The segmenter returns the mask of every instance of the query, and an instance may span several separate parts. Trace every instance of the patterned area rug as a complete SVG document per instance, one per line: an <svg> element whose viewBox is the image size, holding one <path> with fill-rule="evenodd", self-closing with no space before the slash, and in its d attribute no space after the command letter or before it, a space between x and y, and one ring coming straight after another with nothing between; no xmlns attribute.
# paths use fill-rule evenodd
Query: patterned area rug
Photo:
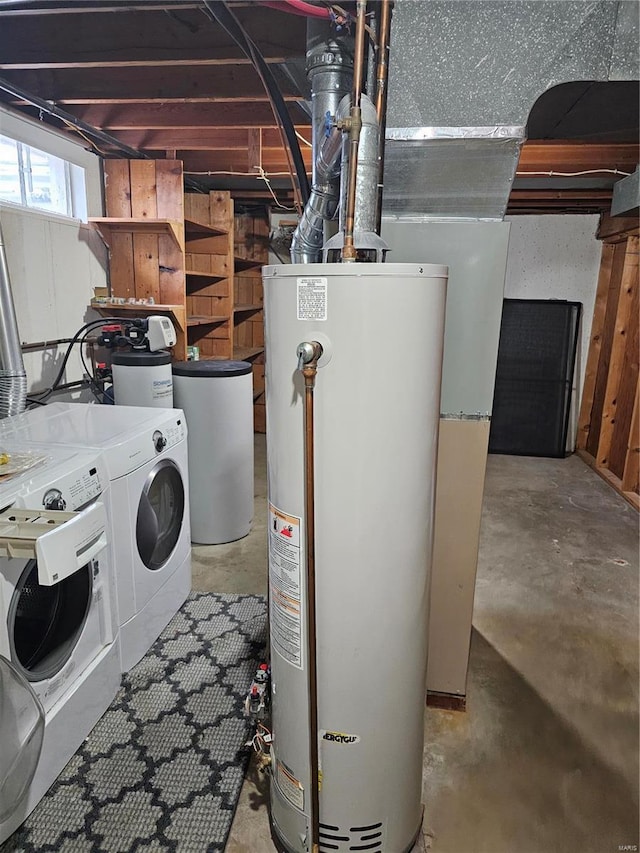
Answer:
<svg viewBox="0 0 640 853"><path fill-rule="evenodd" d="M24 825L2 847L2 852L41 853L128 853L134 851L177 851L187 853L224 851L250 753L244 746L251 727L242 710L257 664L263 659L266 636L266 606L260 597L193 593L142 661L124 676L122 687L111 706Z"/></svg>

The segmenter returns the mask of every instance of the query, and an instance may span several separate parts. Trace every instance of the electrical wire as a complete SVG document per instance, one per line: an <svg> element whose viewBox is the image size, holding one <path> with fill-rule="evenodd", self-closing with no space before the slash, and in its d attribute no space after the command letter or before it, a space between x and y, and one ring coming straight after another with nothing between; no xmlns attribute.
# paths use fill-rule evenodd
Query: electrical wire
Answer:
<svg viewBox="0 0 640 853"><path fill-rule="evenodd" d="M632 173L616 169L603 168L601 169L594 169L572 172L546 171L516 171L516 176L520 177L533 176L562 177L574 177L587 175L604 173L624 176L628 176Z"/></svg>
<svg viewBox="0 0 640 853"><path fill-rule="evenodd" d="M309 147L312 147L312 142L307 140L305 137L296 130L295 133L298 139L303 142L303 143Z"/></svg>
<svg viewBox="0 0 640 853"><path fill-rule="evenodd" d="M310 189L304 162L291 117L288 112L284 99L271 70L254 43L249 37L234 14L227 6L225 2L214 3L209 0L202 0L207 15L221 26L234 40L252 63L264 86L272 106L283 140L283 145L291 166L291 174L294 190L299 197L302 205L306 205L310 194Z"/></svg>
<svg viewBox="0 0 640 853"><path fill-rule="evenodd" d="M284 210L289 211L296 211L296 207L288 207L281 203L277 197L272 187L268 176L264 169L260 166L254 168L259 169L260 173L258 176L261 180L263 180L267 188L277 207Z"/></svg>

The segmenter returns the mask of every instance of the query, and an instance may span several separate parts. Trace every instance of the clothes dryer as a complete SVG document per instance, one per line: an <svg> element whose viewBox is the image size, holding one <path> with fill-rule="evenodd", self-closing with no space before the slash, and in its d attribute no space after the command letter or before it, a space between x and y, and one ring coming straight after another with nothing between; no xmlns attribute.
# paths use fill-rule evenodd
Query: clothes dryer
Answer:
<svg viewBox="0 0 640 853"><path fill-rule="evenodd" d="M31 452L41 457L40 463L27 472L0 484L0 673L3 695L0 729L0 843L13 833L32 811L113 700L119 688L121 677L114 587L107 528L107 516L102 502L108 495L109 477L99 454L67 448L35 448L4 440L1 445L11 456ZM16 556L26 546L12 538L13 522L25 518L24 526L35 530L53 523L53 515L74 516L46 534L47 546L39 540L34 557ZM40 750L33 745L39 730L42 741ZM43 510L55 513L43 516Z"/></svg>
<svg viewBox="0 0 640 853"><path fill-rule="evenodd" d="M107 508L113 544L122 671L127 671L141 659L185 600L191 588L191 555L186 422L182 410L126 406L118 407L84 404L54 403L5 420L0 425L0 437L14 435L24 441L71 447L94 448L103 453L110 480L110 501Z"/></svg>

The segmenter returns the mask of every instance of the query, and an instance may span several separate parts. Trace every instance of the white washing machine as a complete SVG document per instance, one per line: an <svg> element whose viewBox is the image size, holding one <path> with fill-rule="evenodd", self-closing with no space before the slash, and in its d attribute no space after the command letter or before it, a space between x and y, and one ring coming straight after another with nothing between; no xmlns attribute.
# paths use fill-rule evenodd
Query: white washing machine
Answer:
<svg viewBox="0 0 640 853"><path fill-rule="evenodd" d="M141 659L185 600L191 588L191 554L186 423L182 410L84 404L54 403L4 420L0 426L0 445L3 436L18 435L20 440L53 446L93 448L103 453L110 480L110 500L107 510L110 521L116 581L122 671L126 672Z"/></svg>
<svg viewBox="0 0 640 853"><path fill-rule="evenodd" d="M110 483L104 462L97 453L66 448L29 448L6 440L1 444L12 456L30 451L44 460L28 472L0 483L0 844L26 819L111 703L120 686L121 674L114 585L104 501Z"/></svg>

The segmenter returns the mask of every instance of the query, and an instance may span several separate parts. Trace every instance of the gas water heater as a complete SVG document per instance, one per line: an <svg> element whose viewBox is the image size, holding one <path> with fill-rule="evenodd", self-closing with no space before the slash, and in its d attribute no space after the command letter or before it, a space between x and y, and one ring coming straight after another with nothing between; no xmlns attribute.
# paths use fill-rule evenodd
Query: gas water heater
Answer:
<svg viewBox="0 0 640 853"><path fill-rule="evenodd" d="M270 634L272 685L271 819L275 834L287 852L375 851L401 853L410 850L420 829L428 606L447 267L396 263L317 264L264 267L268 449Z"/></svg>

